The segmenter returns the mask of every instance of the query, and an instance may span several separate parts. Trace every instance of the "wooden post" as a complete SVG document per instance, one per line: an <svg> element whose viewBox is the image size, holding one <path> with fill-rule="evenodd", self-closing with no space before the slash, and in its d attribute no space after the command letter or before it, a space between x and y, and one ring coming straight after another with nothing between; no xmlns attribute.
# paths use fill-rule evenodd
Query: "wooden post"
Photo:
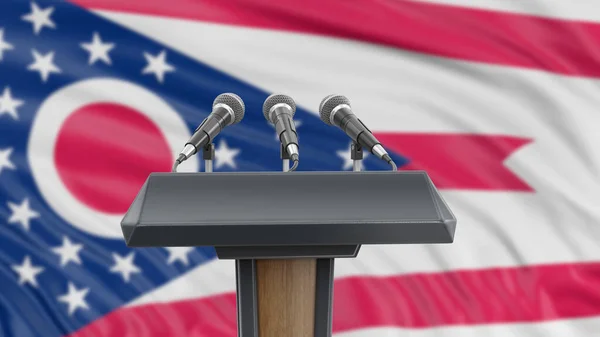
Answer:
<svg viewBox="0 0 600 337"><path fill-rule="evenodd" d="M258 332L258 337L314 337L316 273L316 259L270 259L270 260L256 260L257 278L257 296L258 318L259 327Z"/></svg>

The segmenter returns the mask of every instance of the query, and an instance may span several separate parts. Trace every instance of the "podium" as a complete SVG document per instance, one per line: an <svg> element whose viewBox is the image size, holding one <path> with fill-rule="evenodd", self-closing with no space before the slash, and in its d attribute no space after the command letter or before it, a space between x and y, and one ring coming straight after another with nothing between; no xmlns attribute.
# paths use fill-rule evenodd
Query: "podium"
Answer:
<svg viewBox="0 0 600 337"><path fill-rule="evenodd" d="M238 337L244 337L331 337L334 266L334 258L355 258L363 244L436 244L453 242L456 219L425 172L419 171L402 172L376 171L372 172L264 172L242 173L154 173L150 175L121 222L122 229L127 245L133 247L214 246L219 259L234 259L236 263Z"/></svg>

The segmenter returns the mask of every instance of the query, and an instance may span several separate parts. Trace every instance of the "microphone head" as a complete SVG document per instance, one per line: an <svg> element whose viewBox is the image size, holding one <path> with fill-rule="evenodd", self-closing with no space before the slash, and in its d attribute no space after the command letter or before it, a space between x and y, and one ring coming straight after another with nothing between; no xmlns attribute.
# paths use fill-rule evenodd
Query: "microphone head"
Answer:
<svg viewBox="0 0 600 337"><path fill-rule="evenodd" d="M351 106L349 99L342 95L333 94L324 98L321 102L319 106L319 111L322 121L329 125L333 125L330 118L333 110L338 106L344 104Z"/></svg>
<svg viewBox="0 0 600 337"><path fill-rule="evenodd" d="M294 100L289 96L282 94L271 94L265 101L263 105L263 112L264 116L269 122L274 123L270 120L269 113L272 107L278 104L286 104L291 107L291 115L294 116L296 109L296 105Z"/></svg>
<svg viewBox="0 0 600 337"><path fill-rule="evenodd" d="M245 112L245 106L243 101L238 95L231 93L223 93L216 97L213 103L213 108L218 104L223 104L229 106L233 110L235 118L230 125L238 123L243 119Z"/></svg>

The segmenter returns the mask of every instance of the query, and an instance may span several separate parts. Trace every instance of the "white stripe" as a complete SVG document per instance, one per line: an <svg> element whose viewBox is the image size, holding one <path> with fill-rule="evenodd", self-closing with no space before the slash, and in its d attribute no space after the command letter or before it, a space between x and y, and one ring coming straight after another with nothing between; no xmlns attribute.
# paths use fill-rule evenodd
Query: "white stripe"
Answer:
<svg viewBox="0 0 600 337"><path fill-rule="evenodd" d="M600 2L591 0L572 0L568 1L554 0L548 0L544 1L540 0L534 1L508 0L412 0L414 1L456 6L468 8L499 11L520 14L525 14L551 18L600 22ZM402 2L407 0L398 0Z"/></svg>
<svg viewBox="0 0 600 337"><path fill-rule="evenodd" d="M448 326L439 328L417 329L407 329L386 327L382 328L364 329L343 333L334 334L335 337L526 337L588 337L597 336L598 331L600 331L600 318L588 318L586 319L562 320L558 321L523 324L496 324L472 326Z"/></svg>
<svg viewBox="0 0 600 337"><path fill-rule="evenodd" d="M215 260L193 269L184 275L169 282L162 286L144 294L144 295L129 303L129 306L145 305L151 303L156 303L185 300L229 292L234 292L236 283L235 276L235 265L234 261L228 260Z"/></svg>

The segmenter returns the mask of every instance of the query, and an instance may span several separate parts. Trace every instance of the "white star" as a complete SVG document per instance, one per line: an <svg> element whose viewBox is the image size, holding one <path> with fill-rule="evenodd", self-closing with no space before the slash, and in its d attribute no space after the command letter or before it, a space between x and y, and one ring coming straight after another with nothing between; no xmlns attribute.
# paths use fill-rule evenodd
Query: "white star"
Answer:
<svg viewBox="0 0 600 337"><path fill-rule="evenodd" d="M61 73L61 69L56 66L53 62L54 52L52 51L42 56L35 49L31 51L35 61L30 65L26 68L31 71L39 71L40 75L43 82L46 82L49 77L50 73Z"/></svg>
<svg viewBox="0 0 600 337"><path fill-rule="evenodd" d="M39 214L31 209L29 203L29 199L25 198L20 205L15 204L11 202L8 202L8 206L12 213L7 223L19 223L23 226L25 230L29 230L30 226L30 220L39 217Z"/></svg>
<svg viewBox="0 0 600 337"><path fill-rule="evenodd" d="M235 156L236 156L240 153L240 149L229 148L224 139L219 142L218 148L215 149L215 168L219 168L225 165L227 165L235 169L237 166L234 160Z"/></svg>
<svg viewBox="0 0 600 337"><path fill-rule="evenodd" d="M42 267L37 267L32 265L30 257L27 255L21 265L13 265L12 268L19 276L19 284L22 285L28 283L35 287L38 286L36 278L39 274L43 272L44 268Z"/></svg>
<svg viewBox="0 0 600 337"><path fill-rule="evenodd" d="M120 273L124 280L124 282L129 282L131 274L141 272L140 268L136 266L133 262L135 252L131 252L130 254L125 257L123 257L115 253L112 254L115 263L110 269L111 272L116 273Z"/></svg>
<svg viewBox="0 0 600 337"><path fill-rule="evenodd" d="M39 34L43 27L56 28L55 24L50 17L54 10L54 7L48 7L42 10L38 6L35 2L31 2L31 11L29 14L22 16L22 20L30 22L33 24L34 33L37 35Z"/></svg>
<svg viewBox="0 0 600 337"><path fill-rule="evenodd" d="M73 244L68 237L64 236L62 246L58 247L51 248L52 251L60 256L60 263L62 267L66 266L71 261L77 264L81 264L81 260L79 254L80 250L84 248L83 244Z"/></svg>
<svg viewBox="0 0 600 337"><path fill-rule="evenodd" d="M5 39L4 41L4 32L3 28L0 28L0 61L2 61L3 57L3 52L7 50L10 50L14 49L13 45L9 44Z"/></svg>
<svg viewBox="0 0 600 337"><path fill-rule="evenodd" d="M13 98L11 92L10 87L6 86L4 89L2 96L0 96L0 116L6 113L10 115L14 120L18 120L18 114L17 110L24 102L21 100Z"/></svg>
<svg viewBox="0 0 600 337"><path fill-rule="evenodd" d="M155 74L157 79L161 84L164 80L164 76L166 72L171 72L176 71L174 67L166 62L166 50L162 50L157 56L153 56L145 51L144 56L148 64L142 71L142 74Z"/></svg>
<svg viewBox="0 0 600 337"><path fill-rule="evenodd" d="M71 315L79 308L85 309L89 309L88 305L85 299L89 291L89 288L83 288L78 290L73 283L69 282L68 285L68 289L67 293L63 295L58 297L58 301L65 303L67 303L68 307L68 314Z"/></svg>
<svg viewBox="0 0 600 337"><path fill-rule="evenodd" d="M351 143L350 146L346 151L343 150L337 151L337 155L343 159L344 160L343 169L344 170L352 169L353 167L353 161L351 158ZM366 159L369 153L363 150L363 159ZM360 170L362 171L364 168L363 161L360 161Z"/></svg>
<svg viewBox="0 0 600 337"><path fill-rule="evenodd" d="M111 65L111 60L108 53L115 47L115 43L103 43L99 34L94 32L92 41L89 43L81 43L80 47L89 52L89 60L88 62L90 66L100 59L106 64Z"/></svg>
<svg viewBox="0 0 600 337"><path fill-rule="evenodd" d="M296 128L297 130L302 124L302 122L303 121L294 119L293 121ZM275 137L277 141L280 141L280 138L278 134L276 132ZM274 124L268 124L275 128Z"/></svg>
<svg viewBox="0 0 600 337"><path fill-rule="evenodd" d="M183 263L186 267L189 263L188 256L188 254L194 250L194 247L164 247L168 250L169 254L169 255L167 263L170 264L175 263L173 262L179 261Z"/></svg>
<svg viewBox="0 0 600 337"><path fill-rule="evenodd" d="M0 149L0 172L1 174L3 168L12 169L14 170L15 168L14 164L10 161L10 158L9 158L12 153L13 149L11 148L7 148L5 149Z"/></svg>

